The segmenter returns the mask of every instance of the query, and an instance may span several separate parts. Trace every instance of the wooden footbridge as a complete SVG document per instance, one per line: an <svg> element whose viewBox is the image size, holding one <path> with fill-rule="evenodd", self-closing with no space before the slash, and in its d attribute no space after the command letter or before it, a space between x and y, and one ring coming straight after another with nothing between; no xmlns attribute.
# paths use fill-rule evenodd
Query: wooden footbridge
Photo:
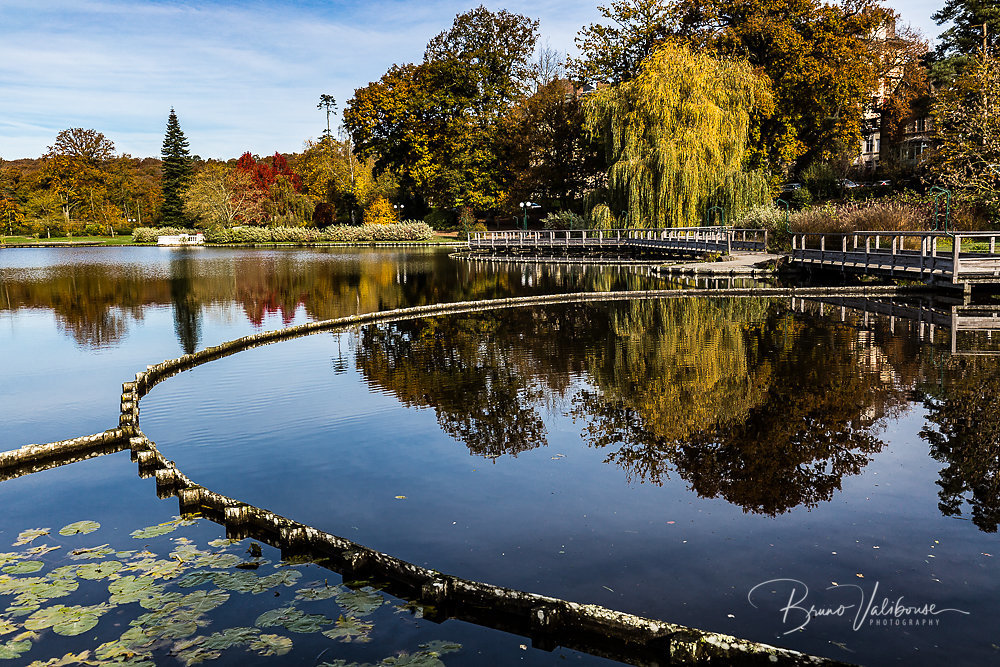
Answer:
<svg viewBox="0 0 1000 667"><path fill-rule="evenodd" d="M1000 257L997 253L997 232L853 232L840 234L798 233L792 235L791 263L812 267L893 278L905 278L968 289L975 284L1000 284Z"/></svg>
<svg viewBox="0 0 1000 667"><path fill-rule="evenodd" d="M863 329L875 330L880 324L895 332L898 325L905 325L918 340L930 343L940 342L939 332L947 332L952 355L1000 356L1000 306L949 303L938 299L908 301L904 299L861 296L828 296L820 297L791 298L791 309L797 312L811 312L818 315L838 317L843 322L852 321Z"/></svg>
<svg viewBox="0 0 1000 667"><path fill-rule="evenodd" d="M667 255L697 255L709 253L728 254L734 252L765 252L768 232L761 229L738 229L723 227L688 227L682 228L592 230L560 230L471 232L468 239L470 249L508 254L538 254L542 252L565 254L606 253L610 252Z"/></svg>

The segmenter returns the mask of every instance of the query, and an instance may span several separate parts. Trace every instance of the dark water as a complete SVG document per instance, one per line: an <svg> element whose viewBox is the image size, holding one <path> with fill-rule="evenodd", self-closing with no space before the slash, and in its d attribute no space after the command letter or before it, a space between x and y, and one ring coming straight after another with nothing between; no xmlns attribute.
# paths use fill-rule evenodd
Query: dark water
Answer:
<svg viewBox="0 0 1000 667"><path fill-rule="evenodd" d="M635 613L863 664L996 663L997 536L1000 508L997 356L953 354L997 348L988 332L934 331L901 316L891 320L826 303L759 299L675 299L627 303L560 305L418 319L302 338L244 352L183 373L154 389L142 404L142 429L197 483L399 557L456 575ZM0 317L5 363L3 381L4 449L109 428L116 418L119 383L147 364L263 328L409 305L551 291L664 287L642 270L472 264L450 261L443 252L186 251L124 249L104 252L36 251L0 255L10 307ZM121 533L169 519L177 505L156 500L149 480L138 480L126 454L118 454L0 483L0 537L90 517ZM448 664L591 661L581 654L520 649L525 640L453 622L438 626L387 614L366 647L293 637L326 660L374 660L436 638L462 643L463 651L441 657ZM805 622L803 609L897 602L957 610L930 615L904 611L886 627L870 609L854 623L856 608ZM216 538L220 529L206 522L184 529L202 542Z"/></svg>

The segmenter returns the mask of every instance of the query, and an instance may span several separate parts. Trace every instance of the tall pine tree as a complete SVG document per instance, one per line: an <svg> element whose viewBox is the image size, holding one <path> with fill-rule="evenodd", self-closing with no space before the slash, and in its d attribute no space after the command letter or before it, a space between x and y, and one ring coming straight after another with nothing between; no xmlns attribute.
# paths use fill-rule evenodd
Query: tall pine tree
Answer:
<svg viewBox="0 0 1000 667"><path fill-rule="evenodd" d="M188 141L180 127L175 111L172 107L167 122L165 137L161 148L162 164L162 190L164 199L161 211L163 224L169 226L183 226L185 222L183 195L187 188L192 176L192 163L188 149Z"/></svg>

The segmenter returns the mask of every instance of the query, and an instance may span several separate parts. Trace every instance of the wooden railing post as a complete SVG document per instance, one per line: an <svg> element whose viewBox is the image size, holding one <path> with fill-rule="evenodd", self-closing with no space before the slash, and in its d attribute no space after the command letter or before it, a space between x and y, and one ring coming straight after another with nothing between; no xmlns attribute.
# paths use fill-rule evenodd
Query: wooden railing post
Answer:
<svg viewBox="0 0 1000 667"><path fill-rule="evenodd" d="M957 284L960 271L960 260L961 238L958 234L953 237L953 256L952 279L952 284Z"/></svg>

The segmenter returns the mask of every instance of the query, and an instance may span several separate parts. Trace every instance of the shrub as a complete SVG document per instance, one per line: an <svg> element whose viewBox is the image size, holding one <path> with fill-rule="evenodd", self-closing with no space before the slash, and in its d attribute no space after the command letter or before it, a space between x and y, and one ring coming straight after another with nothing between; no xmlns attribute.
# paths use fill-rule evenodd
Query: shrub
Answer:
<svg viewBox="0 0 1000 667"><path fill-rule="evenodd" d="M457 218L453 211L442 209L434 209L424 217L423 221L429 225L435 230L446 231L454 230L457 226Z"/></svg>
<svg viewBox="0 0 1000 667"><path fill-rule="evenodd" d="M585 229L587 226L585 219L581 216L571 211L564 210L550 213L543 219L543 227L546 229L562 230L567 229Z"/></svg>
<svg viewBox="0 0 1000 667"><path fill-rule="evenodd" d="M134 243L157 243L157 236L166 235L194 234L195 230L170 227L157 228L141 227L136 227L132 233L132 238Z"/></svg>
<svg viewBox="0 0 1000 667"><path fill-rule="evenodd" d="M837 176L832 167L826 163L818 162L812 164L804 170L801 175L802 181L809 190L812 195L821 199L826 199L838 196L840 189L838 182Z"/></svg>
<svg viewBox="0 0 1000 667"><path fill-rule="evenodd" d="M398 220L396 212L386 198L382 197L378 197L364 210L364 225L386 225L397 224Z"/></svg>
<svg viewBox="0 0 1000 667"><path fill-rule="evenodd" d="M407 221L397 224L360 226L340 225L330 226L321 230L304 227L280 227L238 226L229 228L215 227L204 230L205 240L210 243L224 244L228 243L251 244L338 242L413 241L426 240L434 237L434 230L423 221ZM155 242L158 235L174 235L184 233L194 233L193 231L174 228L137 228L133 233L133 240L138 243Z"/></svg>
<svg viewBox="0 0 1000 667"><path fill-rule="evenodd" d="M790 204L791 208L798 210L802 210L808 208L812 203L813 197L810 191L806 186L795 190L786 197L785 198Z"/></svg>

